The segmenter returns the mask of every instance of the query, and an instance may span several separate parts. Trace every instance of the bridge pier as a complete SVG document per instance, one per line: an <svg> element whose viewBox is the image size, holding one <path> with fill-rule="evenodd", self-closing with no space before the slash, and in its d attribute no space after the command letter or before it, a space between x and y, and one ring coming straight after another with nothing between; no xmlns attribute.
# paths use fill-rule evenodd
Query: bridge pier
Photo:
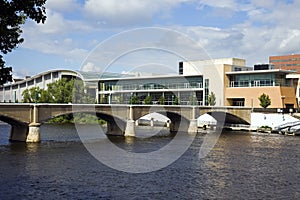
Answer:
<svg viewBox="0 0 300 200"><path fill-rule="evenodd" d="M189 126L188 131L189 134L194 134L198 132L198 126L196 116L196 109L194 106L192 109L192 115Z"/></svg>
<svg viewBox="0 0 300 200"><path fill-rule="evenodd" d="M34 123L36 124L30 124L28 130L27 139L26 137L26 142L40 142L40 124L38 123Z"/></svg>
<svg viewBox="0 0 300 200"><path fill-rule="evenodd" d="M198 128L197 119L192 119L191 121L190 119L189 129L188 127L188 132L189 134L193 134L198 132Z"/></svg>
<svg viewBox="0 0 300 200"><path fill-rule="evenodd" d="M124 136L135 137L135 121L133 120L127 120L125 132Z"/></svg>
<svg viewBox="0 0 300 200"><path fill-rule="evenodd" d="M126 127L125 131L124 136L129 137L135 137L135 121L133 119L133 109L131 105L129 108L129 118L126 123Z"/></svg>

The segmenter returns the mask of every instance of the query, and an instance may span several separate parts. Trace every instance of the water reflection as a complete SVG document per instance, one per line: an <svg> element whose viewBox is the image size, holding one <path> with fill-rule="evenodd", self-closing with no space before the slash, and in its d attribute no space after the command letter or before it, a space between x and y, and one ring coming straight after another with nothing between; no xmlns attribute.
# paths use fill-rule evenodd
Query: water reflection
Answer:
<svg viewBox="0 0 300 200"><path fill-rule="evenodd" d="M204 132L197 135L189 150L175 162L165 168L150 173L140 174L133 174L117 171L106 166L91 156L82 144L74 127L70 126L56 127L44 125L42 135L42 142L37 144L33 143L9 143L0 145L0 190L6 192L0 192L0 199L101 199L226 199L300 199L299 183L300 177L300 137L289 137L278 135L243 132L223 132L214 148L202 159L198 159L198 154L205 136ZM151 152L164 146L172 140L172 136L140 138L113 137L100 139L94 142L95 146L110 142L129 152ZM135 165L129 160L123 160L129 166ZM102 149L106 154L110 156L110 149ZM187 136L182 136L179 140L185 140Z"/></svg>

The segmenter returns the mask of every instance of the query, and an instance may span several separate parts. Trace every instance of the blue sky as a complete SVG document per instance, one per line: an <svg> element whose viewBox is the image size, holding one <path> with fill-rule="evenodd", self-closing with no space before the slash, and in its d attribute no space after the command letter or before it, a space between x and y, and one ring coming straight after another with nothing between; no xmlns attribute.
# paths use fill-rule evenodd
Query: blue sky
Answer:
<svg viewBox="0 0 300 200"><path fill-rule="evenodd" d="M300 0L263 0L244 0L240 1L234 0L111 0L48 0L46 5L47 11L47 20L45 24L36 24L29 20L23 27L23 36L25 40L15 51L5 56L6 63L13 67L15 76L33 75L51 69L63 68L76 70L83 69L93 70L103 68L108 71L128 71L132 65L145 67L154 62L160 66L167 65L177 72L177 63L180 59L180 56L158 54L152 50L133 53L129 50L135 46L129 43L142 43L146 45L158 43L161 49L175 48L169 47L176 43L178 47L190 50L184 52L180 50L182 54L187 55L193 54L190 59L204 59L196 49L192 54L193 44L189 43L182 44L183 39L180 34L187 36L205 51L210 58L238 57L246 59L248 67L258 63L267 63L269 55L280 55L294 53L300 53L299 47L300 39L300 14L298 10L300 4ZM136 28L142 29L146 27L159 27L175 31L179 33L163 39L153 36L158 33L151 31L130 32ZM114 62L115 66L111 69L105 68L103 60L115 58L116 54L111 53L119 46L129 51L126 55ZM87 59L98 45L102 52L97 52L97 59L87 63ZM142 35L140 39L127 35L123 35L123 31L127 31L131 34ZM107 48L101 48L103 41L108 41ZM118 45L108 45L114 43Z"/></svg>

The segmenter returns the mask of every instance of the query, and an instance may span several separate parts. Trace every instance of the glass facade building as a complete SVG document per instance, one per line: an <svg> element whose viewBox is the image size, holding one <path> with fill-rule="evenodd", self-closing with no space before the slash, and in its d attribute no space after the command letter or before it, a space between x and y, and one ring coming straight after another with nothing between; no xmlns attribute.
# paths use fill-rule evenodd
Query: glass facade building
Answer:
<svg viewBox="0 0 300 200"><path fill-rule="evenodd" d="M181 105L187 105L192 104L203 105L203 77L199 75L197 76L163 76L147 77L143 77L112 79L105 79L99 80L98 85L98 98L100 103L119 104L129 104L132 97L137 96L140 104L143 104L146 97L150 95L154 104L158 104L161 102L159 100L163 98L164 104L169 105L173 105L175 101L179 101Z"/></svg>
<svg viewBox="0 0 300 200"><path fill-rule="evenodd" d="M274 86L291 86L291 84L287 81L286 77L285 79L286 74L269 71L269 73L260 73L254 74L256 73L240 74L234 74L230 75L230 83L229 87L255 87Z"/></svg>

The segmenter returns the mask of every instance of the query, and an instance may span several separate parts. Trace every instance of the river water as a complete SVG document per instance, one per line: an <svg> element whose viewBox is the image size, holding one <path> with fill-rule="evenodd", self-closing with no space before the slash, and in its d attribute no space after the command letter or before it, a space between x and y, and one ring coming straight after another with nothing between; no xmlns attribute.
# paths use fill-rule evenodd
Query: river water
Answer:
<svg viewBox="0 0 300 200"><path fill-rule="evenodd" d="M108 167L97 160L86 150L79 137L74 126L68 125L42 125L41 130L42 142L37 144L13 143L8 143L9 131L9 126L0 124L0 199L300 199L300 137L286 136L271 134L223 131L216 144L205 158L199 159L198 154L205 135L204 133L198 133L192 144L180 158L170 165L160 170L147 173L136 174L119 171ZM172 140L174 136L159 136L161 137L142 138L129 144L121 137L113 137L109 139L120 147L125 149L129 146L138 152L150 147L160 148ZM111 153L108 148L106 154Z"/></svg>

